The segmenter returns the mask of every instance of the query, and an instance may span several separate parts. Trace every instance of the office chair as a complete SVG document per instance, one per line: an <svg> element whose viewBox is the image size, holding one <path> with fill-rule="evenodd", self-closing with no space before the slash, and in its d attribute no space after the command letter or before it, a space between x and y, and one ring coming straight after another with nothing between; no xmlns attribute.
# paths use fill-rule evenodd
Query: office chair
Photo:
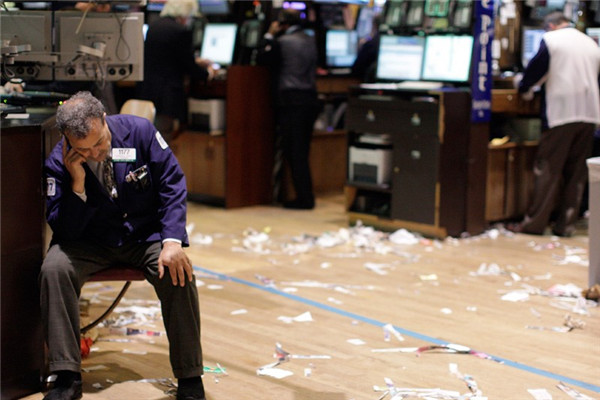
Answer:
<svg viewBox="0 0 600 400"><path fill-rule="evenodd" d="M135 99L128 99L123 105L120 110L120 114L128 114L146 118L147 119L154 123L156 114L156 109L152 101Z"/></svg>
<svg viewBox="0 0 600 400"><path fill-rule="evenodd" d="M126 281L121 290L112 303L105 312L93 321L80 329L81 334L84 334L96 326L110 315L118 305L130 286L132 281L146 280L143 273L140 269L129 266L116 265L92 275L88 282L99 281ZM128 114L143 117L154 123L156 112L154 104L150 101L134 99L130 99L124 103L120 111L121 114Z"/></svg>

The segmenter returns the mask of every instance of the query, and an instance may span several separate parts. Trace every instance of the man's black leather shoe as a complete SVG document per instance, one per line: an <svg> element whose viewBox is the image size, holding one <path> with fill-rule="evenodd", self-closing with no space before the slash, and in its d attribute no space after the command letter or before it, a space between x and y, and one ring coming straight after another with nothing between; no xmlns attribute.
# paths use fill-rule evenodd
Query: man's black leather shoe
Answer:
<svg viewBox="0 0 600 400"><path fill-rule="evenodd" d="M203 383L201 377L192 377L194 378L179 379L176 400L206 400L205 395Z"/></svg>
<svg viewBox="0 0 600 400"><path fill-rule="evenodd" d="M57 385L48 392L42 400L77 400L82 398L82 380L73 380L70 384L64 385Z"/></svg>
<svg viewBox="0 0 600 400"><path fill-rule="evenodd" d="M176 398L176 400L205 400L207 399L203 396L197 396L191 395L181 396L178 394Z"/></svg>

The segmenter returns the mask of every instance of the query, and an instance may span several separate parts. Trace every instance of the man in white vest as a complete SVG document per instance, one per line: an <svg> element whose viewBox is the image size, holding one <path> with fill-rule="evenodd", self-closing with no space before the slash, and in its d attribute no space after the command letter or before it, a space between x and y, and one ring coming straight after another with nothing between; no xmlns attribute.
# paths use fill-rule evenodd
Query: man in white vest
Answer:
<svg viewBox="0 0 600 400"><path fill-rule="evenodd" d="M551 231L557 236L570 236L574 233L580 205L587 178L586 158L591 156L595 127L600 123L600 97L599 93L600 49L594 40L573 27L569 20L560 12L553 12L546 17L544 22L546 30L537 53L529 63L519 84L519 91L527 99L531 99L534 87L542 85L542 119L543 131L539 142L534 169L535 179L534 193L524 219L514 231L533 234L543 234L550 221L552 214L556 211L556 219Z"/></svg>

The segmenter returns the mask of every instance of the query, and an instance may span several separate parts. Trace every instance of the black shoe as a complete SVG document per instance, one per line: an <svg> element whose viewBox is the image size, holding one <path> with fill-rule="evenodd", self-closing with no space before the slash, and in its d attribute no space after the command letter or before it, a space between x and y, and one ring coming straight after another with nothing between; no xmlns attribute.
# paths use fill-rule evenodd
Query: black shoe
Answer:
<svg viewBox="0 0 600 400"><path fill-rule="evenodd" d="M186 378L178 380L178 388L177 393L176 400L206 400L203 383L201 377L195 377L193 378Z"/></svg>
<svg viewBox="0 0 600 400"><path fill-rule="evenodd" d="M283 203L283 207L286 208L290 209L307 210L313 209L315 205L313 201L305 201L305 202L297 200L292 200L294 201L288 201Z"/></svg>
<svg viewBox="0 0 600 400"><path fill-rule="evenodd" d="M53 388L46 394L43 400L77 400L82 398L82 380L73 380L68 384L64 385L57 382Z"/></svg>

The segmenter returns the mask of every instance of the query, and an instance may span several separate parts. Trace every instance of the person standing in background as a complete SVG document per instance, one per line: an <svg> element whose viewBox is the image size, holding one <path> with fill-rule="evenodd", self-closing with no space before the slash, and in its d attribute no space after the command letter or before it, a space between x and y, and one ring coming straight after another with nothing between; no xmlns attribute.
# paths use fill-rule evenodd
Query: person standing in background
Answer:
<svg viewBox="0 0 600 400"><path fill-rule="evenodd" d="M377 14L373 16L371 33L360 46L355 61L352 66L352 75L364 82L375 82L376 78L375 79L376 66L379 49L379 31L381 20L381 14Z"/></svg>
<svg viewBox="0 0 600 400"><path fill-rule="evenodd" d="M280 14L278 20L273 22L264 37L258 57L258 62L271 68L273 82L276 123L276 134L281 143L284 159L288 162L296 195L295 199L283 203L284 207L295 209L313 209L315 204L309 161L310 144L318 109L316 86L317 50L315 39L302 30L300 11L292 9L284 9Z"/></svg>
<svg viewBox="0 0 600 400"><path fill-rule="evenodd" d="M574 232L587 176L586 160L592 152L594 130L600 122L600 97L599 93L600 49L593 39L572 27L569 20L560 12L554 12L545 17L544 26L546 30L537 53L529 63L517 88L525 99L533 99L533 87L543 82L545 95L542 109L546 111L542 116L543 131L539 143L534 167L535 183L533 196L523 222L513 227L514 231L533 234L543 234L550 221L553 211L558 213L552 229L553 234L560 236L571 236Z"/></svg>
<svg viewBox="0 0 600 400"><path fill-rule="evenodd" d="M187 96L184 77L189 76L199 79L211 79L214 74L211 61L195 57L192 46L192 33L189 27L193 18L198 12L198 2L194 0L167 0L160 14L160 18L149 25L144 46L144 80L138 86L138 98L153 101L157 111L155 122L156 126L168 142L176 135L187 122Z"/></svg>

